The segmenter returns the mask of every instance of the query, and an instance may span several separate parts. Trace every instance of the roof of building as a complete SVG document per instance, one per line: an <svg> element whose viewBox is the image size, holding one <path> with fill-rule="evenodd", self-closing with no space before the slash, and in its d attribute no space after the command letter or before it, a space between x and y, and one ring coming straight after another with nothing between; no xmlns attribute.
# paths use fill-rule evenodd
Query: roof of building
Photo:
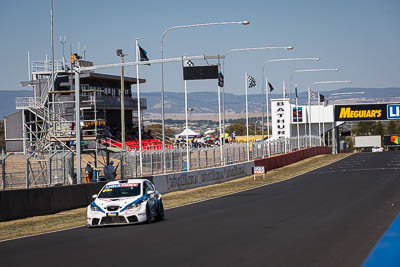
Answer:
<svg viewBox="0 0 400 267"><path fill-rule="evenodd" d="M81 79L98 81L111 82L111 83L120 82L122 76L106 74L91 72L85 72L80 75ZM47 82L47 79L41 79L37 80L25 81L20 82L20 85L23 87L40 84ZM125 84L131 85L132 84L137 84L137 78L124 76L124 80ZM145 83L147 79L139 79L139 83Z"/></svg>

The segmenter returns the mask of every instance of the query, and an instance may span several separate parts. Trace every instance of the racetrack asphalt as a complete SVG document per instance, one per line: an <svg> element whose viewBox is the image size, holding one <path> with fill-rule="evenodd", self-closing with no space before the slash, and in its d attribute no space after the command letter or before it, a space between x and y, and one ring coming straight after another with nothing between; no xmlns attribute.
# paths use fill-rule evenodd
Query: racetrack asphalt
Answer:
<svg viewBox="0 0 400 267"><path fill-rule="evenodd" d="M360 266L381 236L390 225L400 210L400 152L392 152L354 154L340 161L286 181L191 205L167 210L165 221L138 225L89 229L85 227L42 235L7 241L0 243L0 266L134 266L138 265L157 266Z"/></svg>

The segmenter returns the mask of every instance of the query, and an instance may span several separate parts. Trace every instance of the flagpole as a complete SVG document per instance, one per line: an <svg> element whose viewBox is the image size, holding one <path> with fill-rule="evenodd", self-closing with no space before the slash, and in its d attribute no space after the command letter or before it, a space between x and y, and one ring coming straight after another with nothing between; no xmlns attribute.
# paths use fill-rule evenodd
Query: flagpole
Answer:
<svg viewBox="0 0 400 267"><path fill-rule="evenodd" d="M187 171L190 171L190 156L189 151L188 128L188 103L187 86L187 82L188 81L184 80L184 85L185 103L185 116L186 134L186 148L187 166Z"/></svg>
<svg viewBox="0 0 400 267"><path fill-rule="evenodd" d="M223 147L225 140L225 136L221 136L225 133L222 132L221 113L221 96L219 83L217 87L218 97L218 111L219 123L220 141L220 161L221 165L225 165L225 162L223 158Z"/></svg>
<svg viewBox="0 0 400 267"><path fill-rule="evenodd" d="M323 144L325 147L325 126L324 128L325 120L325 107L324 109L325 105L325 102L324 102L322 110L323 111L322 114L322 121L323 119L322 126L323 131L322 129L323 140Z"/></svg>
<svg viewBox="0 0 400 267"><path fill-rule="evenodd" d="M321 134L321 127L320 123L321 119L320 112L320 92L318 92L318 136L320 139L320 146L322 145Z"/></svg>
<svg viewBox="0 0 400 267"><path fill-rule="evenodd" d="M270 139L269 122L269 113L268 115L269 107L269 88L268 79L266 76L266 108L267 122L267 126L268 148L268 156L270 157Z"/></svg>
<svg viewBox="0 0 400 267"><path fill-rule="evenodd" d="M308 88L308 99L309 113L309 117L308 115L309 119L309 144L310 148L312 146L311 137L311 94L310 96L311 92L311 88Z"/></svg>
<svg viewBox="0 0 400 267"><path fill-rule="evenodd" d="M285 95L285 84L283 79L283 93L282 98L286 98Z"/></svg>
<svg viewBox="0 0 400 267"><path fill-rule="evenodd" d="M264 82L264 77L262 77L261 84L262 84L261 89L263 99L262 102L263 100L262 111L262 125L261 129L262 141L264 141L264 124L265 108L265 101L266 101L265 99L266 97L264 93L263 87L264 83L263 80ZM264 156L264 148L263 150L263 158Z"/></svg>
<svg viewBox="0 0 400 267"><path fill-rule="evenodd" d="M121 176L121 179L124 179L124 166L123 162L124 158L124 153L126 148L125 127L125 98L124 93L125 89L124 82L124 66L121 66L121 87L120 91L121 111L121 139L122 147L121 145L122 152L120 172ZM121 63L124 63L124 58L125 54L121 53Z"/></svg>
<svg viewBox="0 0 400 267"><path fill-rule="evenodd" d="M245 73L245 88L246 106L246 132L247 150L247 158L249 162L250 160L250 155L249 138L249 126L248 109L248 75L249 74Z"/></svg>
<svg viewBox="0 0 400 267"><path fill-rule="evenodd" d="M297 123L297 136L298 150L300 150L300 138L299 133L300 135L299 126L299 122L298 101L297 86L296 87L296 107Z"/></svg>
<svg viewBox="0 0 400 267"><path fill-rule="evenodd" d="M140 172L140 176L144 175L143 174L143 170L142 151L142 144L141 125L141 113L140 96L140 92L139 69L139 64L137 64L136 66L136 70L137 94L137 102L138 122L138 126L139 146L139 154ZM136 60L138 63L139 59L139 55L138 38L136 38Z"/></svg>

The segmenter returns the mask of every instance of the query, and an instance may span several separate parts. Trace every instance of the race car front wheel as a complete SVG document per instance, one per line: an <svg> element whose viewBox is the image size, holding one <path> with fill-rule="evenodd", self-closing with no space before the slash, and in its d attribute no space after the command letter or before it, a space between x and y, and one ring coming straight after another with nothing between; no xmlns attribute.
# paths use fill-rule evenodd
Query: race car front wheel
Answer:
<svg viewBox="0 0 400 267"><path fill-rule="evenodd" d="M164 220L164 210L162 200L160 200L160 202L158 206L157 216L156 217L157 221L161 221Z"/></svg>
<svg viewBox="0 0 400 267"><path fill-rule="evenodd" d="M152 219L151 212L149 206L150 205L146 205L146 223L150 224L151 222L152 224Z"/></svg>

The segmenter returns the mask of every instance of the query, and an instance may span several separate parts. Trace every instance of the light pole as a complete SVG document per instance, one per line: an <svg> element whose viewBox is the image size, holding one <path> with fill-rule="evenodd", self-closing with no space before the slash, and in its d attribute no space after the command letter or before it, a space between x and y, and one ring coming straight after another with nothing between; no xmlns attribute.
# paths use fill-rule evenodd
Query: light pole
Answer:
<svg viewBox="0 0 400 267"><path fill-rule="evenodd" d="M263 63L262 68L262 89L264 97L262 121L262 131L263 141L264 139L264 115L265 105L266 103L267 121L267 134L269 137L269 115L268 117L269 102L268 95L269 97L268 82L268 78L266 77L265 76L266 80L264 84L264 79L265 67L267 63L274 62L296 61L307 60L319 61L321 59L314 57L305 57L303 58L292 58L274 59L268 60ZM264 86L266 87L265 90L265 95L264 92Z"/></svg>
<svg viewBox="0 0 400 267"><path fill-rule="evenodd" d="M255 135L254 133L255 137L255 141L256 141L256 137L257 135L256 130L258 121L256 119L255 124L255 131L254 129Z"/></svg>
<svg viewBox="0 0 400 267"><path fill-rule="evenodd" d="M121 69L121 81L120 98L121 104L120 102L121 114L121 141L122 145L121 148L122 152L121 161L120 166L121 164L120 171L121 179L123 179L123 168L123 159L125 148L125 102L124 75L124 67L122 64ZM117 49L116 52L117 56L119 56L121 60L121 64L125 63L124 62L124 57L128 54L124 54L122 49Z"/></svg>
<svg viewBox="0 0 400 267"><path fill-rule="evenodd" d="M191 123L192 119L192 113L194 110L193 106L192 108L188 108L189 116L189 120Z"/></svg>
<svg viewBox="0 0 400 267"><path fill-rule="evenodd" d="M336 144L335 139L336 141L335 134L335 122L334 105L333 107L333 111L332 130L332 154L336 154ZM318 84L325 84L344 83L350 83L353 81L349 80L344 80L346 81L324 81L314 82L313 85ZM324 119L323 126L323 139L325 143L325 134L324 127L325 121ZM311 142L311 134L310 136L310 144ZM311 86L310 89L311 91ZM319 99L318 100L319 102Z"/></svg>
<svg viewBox="0 0 400 267"><path fill-rule="evenodd" d="M224 25L236 24L243 25L248 25L251 23L248 21L240 21L236 22L220 22L210 23L196 24L188 25L174 26L169 28L164 31L161 37L161 60L165 59L164 58L164 51L163 46L165 35L170 31L175 29L179 29L197 27L209 26ZM165 166L165 121L164 100L164 94L165 90L164 85L164 80L163 61L161 61L161 101L162 123L162 149L163 153L162 160L162 165L163 173L167 172L166 171Z"/></svg>
<svg viewBox="0 0 400 267"><path fill-rule="evenodd" d="M224 57L222 67L222 71L225 76L224 70L225 60L225 59L227 55L232 53L244 51L255 51L259 50L276 49L281 49L292 50L295 48L292 46L272 47L273 46L269 47L263 47L247 48L243 48L233 49L229 50L224 53ZM223 88L222 98L223 120L223 127L222 125L223 131L223 136L225 139L225 85ZM264 109L263 111L263 118L264 116ZM262 122L263 124L263 119ZM225 164L225 159L224 162Z"/></svg>
<svg viewBox="0 0 400 267"><path fill-rule="evenodd" d="M320 68L318 69L303 69L294 71L291 77L291 81L292 81L295 73L307 73L314 72L333 71L339 71L339 69L337 68ZM308 108L307 118L309 122L309 144L311 148L311 103L310 92L311 88L309 88L308 91L308 102L309 110ZM307 135L306 130L306 124L304 127L305 135Z"/></svg>
<svg viewBox="0 0 400 267"><path fill-rule="evenodd" d="M63 69L65 66L65 52L64 47L67 41L66 40L66 36L65 34L63 39L62 39L61 35L59 40L60 44L62 44L63 52Z"/></svg>

